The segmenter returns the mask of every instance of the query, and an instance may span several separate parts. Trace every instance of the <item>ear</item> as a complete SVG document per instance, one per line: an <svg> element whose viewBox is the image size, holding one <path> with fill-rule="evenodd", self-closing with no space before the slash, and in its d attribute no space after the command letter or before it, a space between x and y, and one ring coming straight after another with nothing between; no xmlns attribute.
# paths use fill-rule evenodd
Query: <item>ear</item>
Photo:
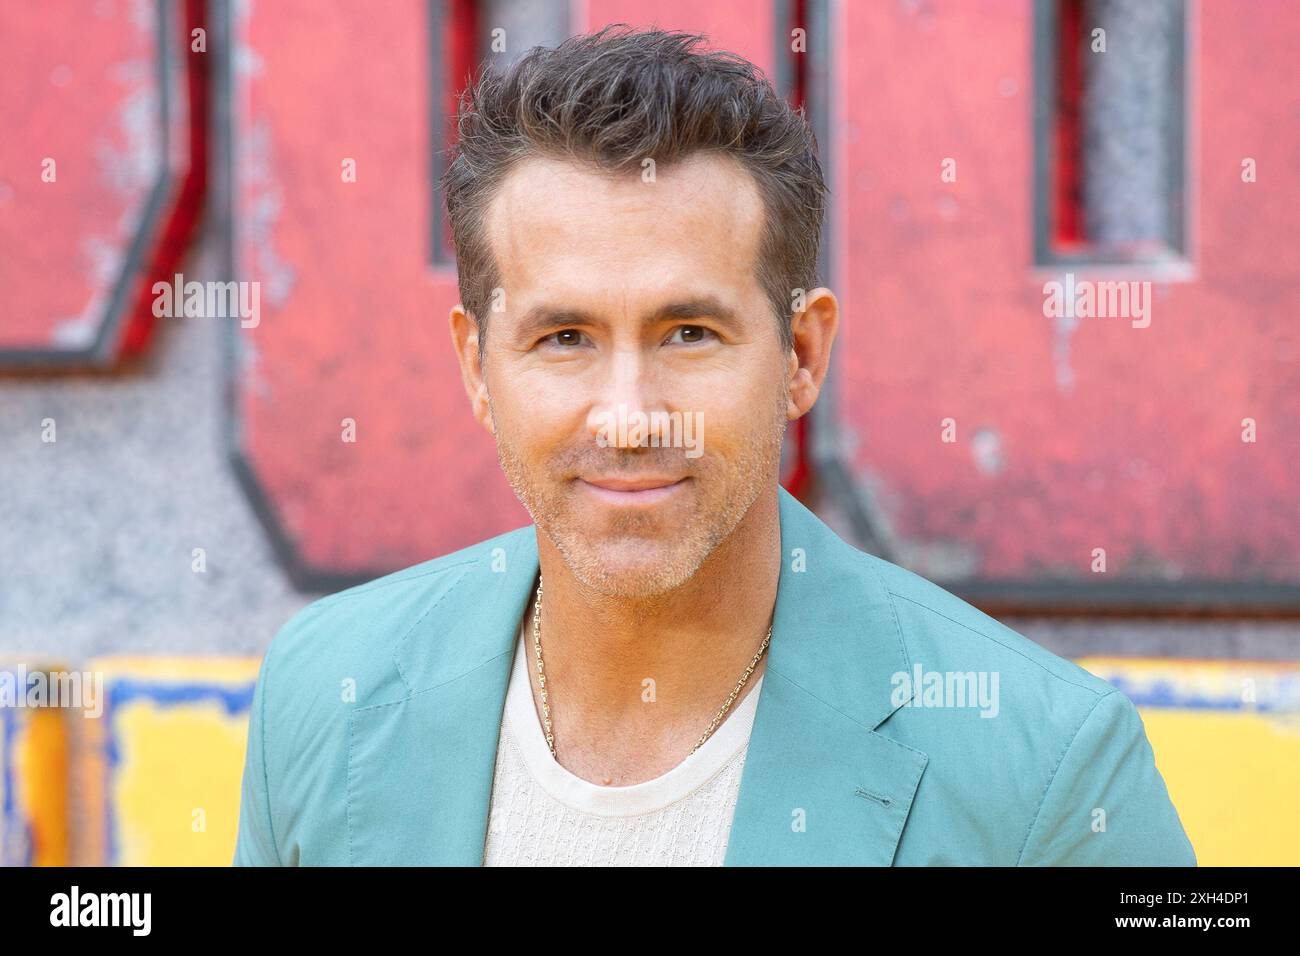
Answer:
<svg viewBox="0 0 1300 956"><path fill-rule="evenodd" d="M457 303L449 313L450 330L453 344L459 362L463 386L470 401L474 416L490 434L494 431L483 370L479 356L479 333L477 320L465 311L461 303Z"/></svg>
<svg viewBox="0 0 1300 956"><path fill-rule="evenodd" d="M787 356L787 376L789 391L787 414L789 420L798 419L811 410L817 399L829 368L833 341L838 327L839 312L838 303L833 293L824 286L805 293L803 311L792 313L792 347Z"/></svg>

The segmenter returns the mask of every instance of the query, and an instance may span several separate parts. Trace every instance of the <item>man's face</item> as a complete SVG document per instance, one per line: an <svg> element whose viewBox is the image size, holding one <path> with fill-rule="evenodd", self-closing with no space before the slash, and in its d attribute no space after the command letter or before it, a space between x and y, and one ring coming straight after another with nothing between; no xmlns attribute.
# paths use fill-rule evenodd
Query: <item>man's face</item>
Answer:
<svg viewBox="0 0 1300 956"><path fill-rule="evenodd" d="M502 309L489 315L484 377L499 459L516 494L579 580L601 594L640 598L672 590L691 578L714 549L731 534L762 490L775 486L787 413L787 364L775 317L754 273L763 216L762 201L748 173L727 158L699 154L644 181L636 173L618 178L559 160L533 159L512 171L491 204L486 224L500 270Z"/></svg>

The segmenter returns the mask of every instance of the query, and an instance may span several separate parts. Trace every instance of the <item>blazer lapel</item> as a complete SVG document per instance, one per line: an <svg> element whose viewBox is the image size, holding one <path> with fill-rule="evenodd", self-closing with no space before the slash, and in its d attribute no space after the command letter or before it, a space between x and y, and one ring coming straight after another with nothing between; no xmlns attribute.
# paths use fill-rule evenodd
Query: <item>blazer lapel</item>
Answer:
<svg viewBox="0 0 1300 956"><path fill-rule="evenodd" d="M910 662L886 592L858 554L784 490L780 492L782 563L773 631L724 864L729 865L890 865L928 757L875 731L908 697L894 698L893 674L910 672Z"/></svg>
<svg viewBox="0 0 1300 956"><path fill-rule="evenodd" d="M484 543L461 565L448 571L459 576L430 606L395 648L394 661L409 694L402 700L360 708L351 715L347 784L348 858L351 865L481 865L499 734L518 626L536 580L538 561L534 526L528 526Z"/></svg>

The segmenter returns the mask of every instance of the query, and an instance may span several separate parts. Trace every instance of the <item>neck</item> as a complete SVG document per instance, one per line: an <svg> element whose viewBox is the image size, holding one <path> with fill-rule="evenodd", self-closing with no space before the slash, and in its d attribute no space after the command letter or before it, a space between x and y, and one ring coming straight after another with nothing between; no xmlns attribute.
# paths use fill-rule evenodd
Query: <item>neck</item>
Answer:
<svg viewBox="0 0 1300 956"><path fill-rule="evenodd" d="M548 695L558 760L575 774L604 784L627 785L662 774L686 757L724 703L762 645L771 623L781 568L779 504L775 487L760 495L740 523L681 588L643 600L612 597L591 591L572 575L559 552L538 528L539 562L545 583L540 626ZM525 625L525 642L539 714L540 704L532 638L532 604ZM765 654L727 712L737 708L764 670Z"/></svg>

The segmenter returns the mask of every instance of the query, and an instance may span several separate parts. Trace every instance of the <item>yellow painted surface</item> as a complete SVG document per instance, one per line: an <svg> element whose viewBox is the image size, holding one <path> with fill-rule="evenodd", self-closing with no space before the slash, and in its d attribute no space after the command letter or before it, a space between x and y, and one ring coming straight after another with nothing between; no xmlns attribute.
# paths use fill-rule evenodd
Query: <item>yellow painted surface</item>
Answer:
<svg viewBox="0 0 1300 956"><path fill-rule="evenodd" d="M1183 699L1195 696L1241 703L1244 709L1201 709L1138 705L1160 771L1201 866L1245 865L1300 866L1300 707L1296 706L1295 690L1300 680L1300 666L1273 662L1222 662L1087 658L1076 663L1104 679L1121 678L1131 687L1146 690L1161 682Z"/></svg>
<svg viewBox="0 0 1300 956"><path fill-rule="evenodd" d="M111 815L113 861L118 865L198 865L229 866L233 858L248 721L247 712L229 713L217 697L172 702L145 695L114 702L112 690L115 682L126 679L162 693L176 684L251 692L260 663L259 658L115 658L99 658L89 666L104 673L110 726L104 726L85 762L84 777L92 784L86 791L98 804L89 811L97 825ZM88 837L89 853L84 862L103 862L111 843L102 832ZM118 762L110 766L106 753L109 728L117 748Z"/></svg>
<svg viewBox="0 0 1300 956"><path fill-rule="evenodd" d="M1300 865L1300 731L1294 714L1290 720L1277 720L1259 715L1153 709L1142 709L1141 713L1161 772L1201 865Z"/></svg>
<svg viewBox="0 0 1300 956"><path fill-rule="evenodd" d="M138 679L156 678L169 683L208 683L235 686L244 684L255 678L261 658L225 656L205 656L189 657L167 656L110 656L94 659L86 669L102 671L107 677L122 676Z"/></svg>
<svg viewBox="0 0 1300 956"><path fill-rule="evenodd" d="M69 740L66 710L55 707L14 707L9 714L12 740L0 744L7 747L12 762L10 768L12 794L5 794L4 774L0 774L0 805L12 799L10 817L0 822L0 858L11 863L28 862L37 866L65 866L69 864L69 827L68 804ZM64 665L43 660L37 655L24 659L7 654L0 662L0 669L14 670L22 664L28 673L66 669Z"/></svg>
<svg viewBox="0 0 1300 956"><path fill-rule="evenodd" d="M0 774L0 801L12 800L10 812L0 828L0 837L3 841L0 858L11 864L28 863L38 866L67 866L69 849L67 795L68 749L67 727L64 712L53 708L18 709L11 726L12 739L6 743L12 761L10 769L12 794L5 794L4 776Z"/></svg>
<svg viewBox="0 0 1300 956"><path fill-rule="evenodd" d="M243 765L248 714L228 715L218 702L161 706L149 700L134 700L114 714L114 732L117 736L120 759L112 778L111 798L114 803L118 865L229 865L233 857L239 808L239 783Z"/></svg>
<svg viewBox="0 0 1300 956"><path fill-rule="evenodd" d="M16 788L19 793L19 805L29 820L33 833L33 866L65 866L69 865L68 792L69 752L67 718L64 711L51 708L41 708L30 712L20 744L15 750Z"/></svg>

